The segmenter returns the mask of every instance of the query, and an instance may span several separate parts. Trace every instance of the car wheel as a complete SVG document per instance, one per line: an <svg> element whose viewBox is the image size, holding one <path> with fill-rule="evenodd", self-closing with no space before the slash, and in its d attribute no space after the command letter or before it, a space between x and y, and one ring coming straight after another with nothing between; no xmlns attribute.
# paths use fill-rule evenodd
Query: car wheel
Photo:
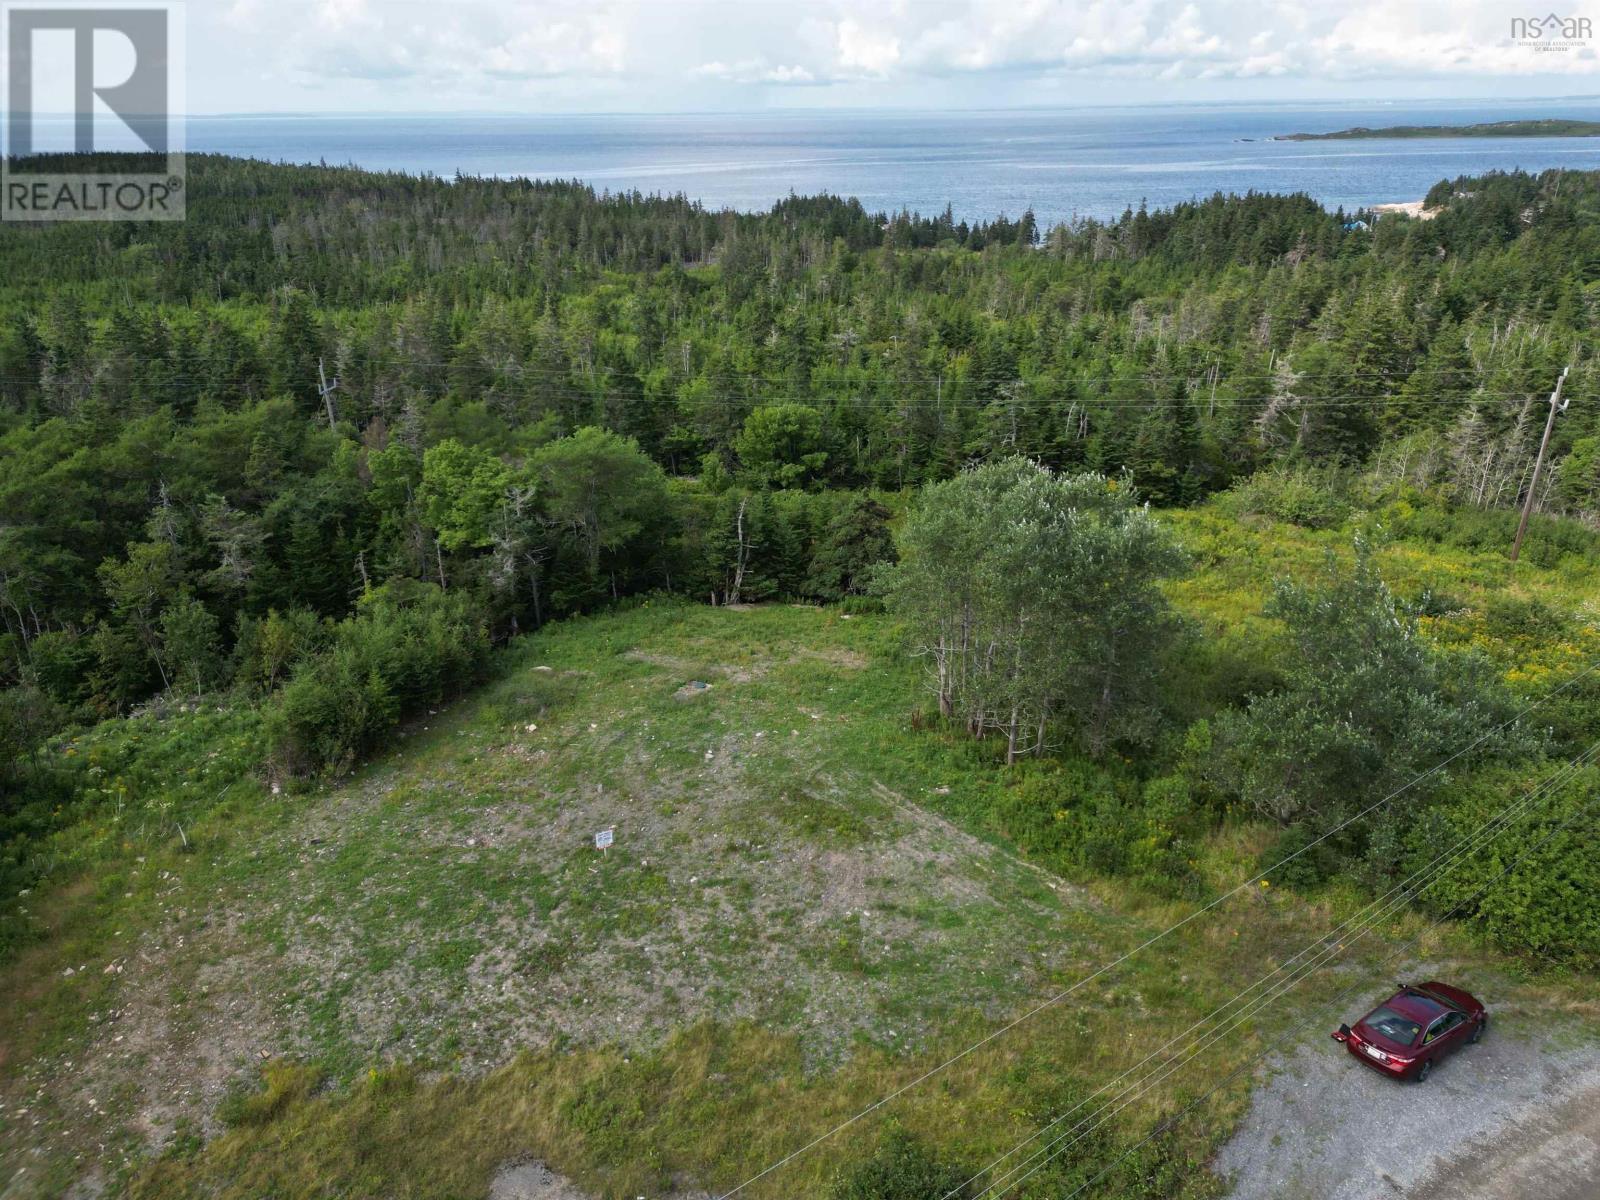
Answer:
<svg viewBox="0 0 1600 1200"><path fill-rule="evenodd" d="M1487 1019L1485 1015L1478 1023L1472 1032L1469 1038L1469 1044L1476 1044L1480 1042L1486 1029Z"/></svg>
<svg viewBox="0 0 1600 1200"><path fill-rule="evenodd" d="M1415 1078L1416 1082L1419 1084L1427 1080L1431 1072L1433 1064L1431 1059L1423 1062Z"/></svg>

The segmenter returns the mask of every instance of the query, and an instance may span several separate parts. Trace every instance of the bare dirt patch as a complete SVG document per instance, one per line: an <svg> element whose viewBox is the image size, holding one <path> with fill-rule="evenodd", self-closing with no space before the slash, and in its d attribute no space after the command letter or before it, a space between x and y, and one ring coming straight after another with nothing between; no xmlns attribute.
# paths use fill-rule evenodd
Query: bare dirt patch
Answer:
<svg viewBox="0 0 1600 1200"><path fill-rule="evenodd" d="M802 648L795 657L795 661L815 661L852 671L862 670L871 665L871 660L864 654L850 648L839 646L816 648Z"/></svg>
<svg viewBox="0 0 1600 1200"><path fill-rule="evenodd" d="M16 1133L29 1121L47 1147L52 1136L66 1136L104 1148L106 1158L76 1180L68 1194L87 1197L103 1194L108 1169L120 1165L123 1156L158 1150L182 1128L210 1137L221 1131L215 1112L230 1087L263 1058L283 1052L287 1040L269 999L256 985L270 974L267 961L241 932L238 913L187 893L176 877L161 872L159 919L115 957L75 964L73 975L98 977L111 983L106 1002L89 1013L84 1043L65 1053L31 1060L23 1072L6 1081L7 1117L17 1118ZM8 1180L7 1197L54 1193L39 1180L21 1172Z"/></svg>
<svg viewBox="0 0 1600 1200"><path fill-rule="evenodd" d="M565 1038L650 1044L685 1022L702 1018L776 1020L808 1037L823 1057L843 1051L858 1032L901 1045L918 1036L935 1014L889 1003L894 993L937 992L942 971L983 969L1023 987L1060 953L1058 917L1079 902L1064 883L1049 891L1018 882L1035 871L904 802L890 806L870 785L822 784L780 800L764 795L749 772L772 773L776 738L728 737L707 748L697 770L662 774L627 788L578 788L560 794L552 811L506 800L478 808L467 822L414 811L415 800L372 788L360 804L336 803L337 821L310 825L324 842L297 867L296 892L274 912L274 932L300 979L292 1026L330 1012L339 1037L374 1057L430 1057L450 1042L459 1067L475 1074L499 1064L518 1048ZM371 871L353 905L336 903L329 871L349 846L360 846ZM440 912L423 879L442 870L461 882ZM404 839L377 855L372 824L406 829ZM618 844L604 856L592 851L591 830L615 825ZM474 897L486 878L508 881L506 893ZM441 956L455 944L464 947L458 968ZM1027 937L995 936L1018 925L1024 916ZM542 893L532 901L520 881Z"/></svg>
<svg viewBox="0 0 1600 1200"><path fill-rule="evenodd" d="M627 647L616 659L656 671L598 669L595 680L532 723L514 719L489 736L463 722L456 759L402 772L382 769L326 798L281 849L290 885L259 901L258 932L282 949L286 1024L355 1062L388 1059L436 1061L477 1076L525 1048L565 1041L651 1046L688 1021L748 1019L799 1033L814 1060L835 1061L860 1037L887 1046L912 1047L960 1006L999 1014L1032 991L1039 979L1082 949L1070 931L1087 902L1075 889L954 826L870 779L817 771L818 747L846 717L819 688L813 720L795 720L793 693L773 683L770 666L815 657L844 672L867 662L846 646L747 643L724 646L706 637L678 636L665 646ZM711 681L693 705L672 702L672 683ZM592 847L594 830L615 829L616 844L604 855ZM976 974L986 986L955 993L947 980Z"/></svg>
<svg viewBox="0 0 1600 1200"><path fill-rule="evenodd" d="M182 1123L210 1137L222 1130L215 1118L216 1107L241 1072L282 1051L284 1039L270 1008L252 985L265 965L242 946L233 920L224 919L211 928L188 933L173 928L164 939L132 956L132 976L117 1008L108 1014L100 1038L85 1059L84 1089L103 1093L119 1085L121 1071L131 1069L138 1079L137 1127L150 1145L163 1145ZM182 1008L172 1003L175 987L189 998Z"/></svg>
<svg viewBox="0 0 1600 1200"><path fill-rule="evenodd" d="M717 662L718 647L707 644L703 658L649 651L637 648L628 651L622 656L627 660L660 668L667 673L688 679L698 673L726 683L747 683L762 677L772 668L772 660L763 655L744 663L730 664Z"/></svg>
<svg viewBox="0 0 1600 1200"><path fill-rule="evenodd" d="M591 1200L590 1194L579 1189L571 1181L551 1170L542 1162L535 1160L525 1160L506 1164L500 1168L491 1182L488 1200ZM693 1192L673 1192L661 1200L712 1200L709 1193L697 1191Z"/></svg>
<svg viewBox="0 0 1600 1200"><path fill-rule="evenodd" d="M506 1165L499 1170L492 1181L489 1192L489 1200L588 1200L586 1195L561 1176L551 1171L542 1162L531 1161Z"/></svg>

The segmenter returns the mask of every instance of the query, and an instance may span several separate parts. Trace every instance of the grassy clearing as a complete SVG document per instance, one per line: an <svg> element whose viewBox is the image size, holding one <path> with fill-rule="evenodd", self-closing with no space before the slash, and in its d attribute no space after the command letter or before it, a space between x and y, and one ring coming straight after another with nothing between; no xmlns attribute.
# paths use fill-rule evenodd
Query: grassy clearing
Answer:
<svg viewBox="0 0 1600 1200"><path fill-rule="evenodd" d="M272 796L238 779L183 808L188 849L161 824L75 852L96 869L17 900L7 919L28 923L31 943L8 963L0 1140L15 1195L52 1195L100 1161L100 1180L143 1196L276 1194L482 1196L498 1163L532 1153L601 1196L634 1196L730 1185L1193 909L1099 878L1057 879L1016 855L1000 812L1015 780L967 740L910 727L919 679L886 619L780 605L741 611L654 605L553 626L511 651L495 684L405 730L376 761L339 785L308 796ZM950 1070L894 1106L896 1119L958 1161L979 1165L1137 1060L1365 899L1338 889L1308 901L1270 889L1239 898ZM1402 594L1449 593L1431 632L1486 649L1532 691L1576 657L1600 654L1585 608L1595 579L1571 568L1506 573L1488 556L1392 544L1380 560ZM1174 516L1199 565L1174 595L1212 637L1210 653L1246 671L1274 632L1255 616L1272 574L1309 573L1349 536L1284 530L1247 539L1269 556L1236 553L1237 525L1206 511ZM1208 1195L1217 1185L1199 1168L1245 1102L1241 1086L1141 1153L1105 1185L1103 1195ZM1273 1024L1223 1044L1115 1119L1036 1192L1052 1196L1138 1138L1183 1094L1196 1094L1279 1031ZM1429 959L1529 1012L1595 1017L1561 982L1537 979L1447 933L1425 944ZM874 1119L751 1190L754 1196L815 1195L884 1134ZM1231 819L1194 852L1203 887L1231 886L1267 844L1260 826ZM1418 922L1406 917L1354 948L1341 980ZM232 727L206 733L219 754L250 735ZM588 839L611 825L618 844L600 857ZM79 753L106 753L107 730L80 742ZM1325 994L1331 971L1296 994Z"/></svg>
<svg viewBox="0 0 1600 1200"><path fill-rule="evenodd" d="M288 967L288 1025L309 1034L307 1050L343 1076L375 1058L419 1059L477 1072L504 1060L506 1045L614 1040L641 1045L696 1019L748 1019L797 1031L820 1057L835 1056L857 1038L884 1045L912 1040L962 1002L946 989L947 972L964 967L989 980L974 1001L995 1013L1013 1003L1083 919L1073 893L956 829L877 795L865 780L830 773L819 747L870 716L853 704L853 691L820 680L867 671L865 658L819 670L805 648L832 640L829 616L796 608L727 613L683 606L579 622L529 647L529 658L477 700L413 732L410 747L328 798L291 839L251 860L252 911L243 931ZM600 856L590 844L594 830L615 827L616 847ZM711 685L688 700L678 691L693 680Z"/></svg>

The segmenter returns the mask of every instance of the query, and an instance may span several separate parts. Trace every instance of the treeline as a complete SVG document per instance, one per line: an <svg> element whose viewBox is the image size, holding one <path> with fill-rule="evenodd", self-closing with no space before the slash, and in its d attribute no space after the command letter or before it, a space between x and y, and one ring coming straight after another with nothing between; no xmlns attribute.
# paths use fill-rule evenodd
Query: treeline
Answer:
<svg viewBox="0 0 1600 1200"><path fill-rule="evenodd" d="M168 410L127 425L111 443L79 447L63 461L25 461L4 487L13 511L46 536L26 547L14 526L11 544L59 566L61 547L77 543L99 560L93 572L61 570L65 591L24 605L24 586L43 578L7 576L12 683L25 691L34 718L7 740L19 752L41 725L112 716L159 692L192 697L231 684L267 695L338 637L337 620L380 595L398 595L461 628L478 628L469 640L504 637L549 619L647 590L674 591L720 604L787 596L834 602L864 592L870 567L890 555L889 509L866 492L739 486L731 475L689 482L672 480L627 437L593 427L538 443L510 458L449 437L419 452L373 423L358 442L300 420L278 399L177 424ZM744 475L761 480L800 482L806 444L776 410L759 412L742 440ZM116 547L118 520L136 524L134 539ZM308 756L323 766L347 758L343 753Z"/></svg>
<svg viewBox="0 0 1600 1200"><path fill-rule="evenodd" d="M269 620L303 631L345 618L385 585L423 583L468 601L490 639L628 594L659 588L703 599L845 598L889 552L886 525L901 496L977 462L1023 457L1050 469L1126 478L1154 504L1189 503L1273 465L1367 470L1451 501L1490 509L1517 504L1541 429L1542 398L1560 366L1575 363L1540 506L1581 515L1600 506L1600 409L1586 352L1600 279L1600 175L1570 172L1495 176L1443 185L1436 220L1356 222L1297 196L1224 197L1040 231L1029 215L983 223L867 211L855 200L790 197L765 214L713 213L681 197L600 194L578 183L412 177L197 156L191 160L189 219L181 224L70 224L0 228L0 686L24 690L7 744L23 747L54 720L120 712L157 693L187 694L283 673L250 660Z"/></svg>

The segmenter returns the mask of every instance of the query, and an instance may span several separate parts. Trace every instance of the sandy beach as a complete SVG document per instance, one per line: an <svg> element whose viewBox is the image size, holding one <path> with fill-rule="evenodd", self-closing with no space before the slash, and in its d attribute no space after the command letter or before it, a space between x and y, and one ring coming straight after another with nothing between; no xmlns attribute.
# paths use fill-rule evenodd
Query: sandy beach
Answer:
<svg viewBox="0 0 1600 1200"><path fill-rule="evenodd" d="M1424 200L1378 204L1372 206L1372 211L1382 214L1399 213L1415 217L1421 220L1429 220L1436 216L1439 210L1426 208Z"/></svg>

